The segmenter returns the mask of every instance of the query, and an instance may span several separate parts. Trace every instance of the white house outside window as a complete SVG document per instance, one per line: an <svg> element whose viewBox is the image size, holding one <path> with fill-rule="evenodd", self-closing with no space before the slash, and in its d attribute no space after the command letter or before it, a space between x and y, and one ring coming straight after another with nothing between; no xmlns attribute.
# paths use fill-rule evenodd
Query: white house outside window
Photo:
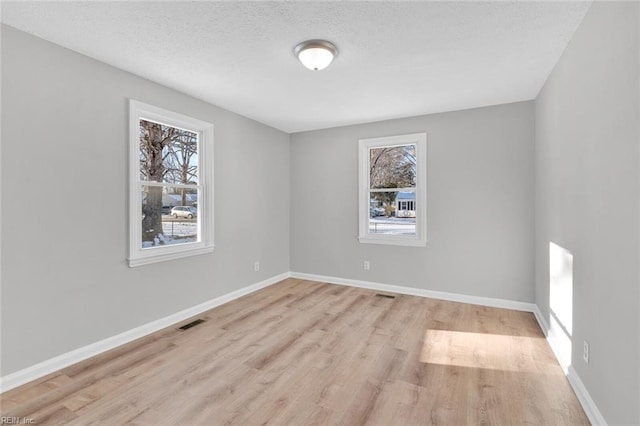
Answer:
<svg viewBox="0 0 640 426"><path fill-rule="evenodd" d="M213 125L199 120L137 101L130 100L130 233L129 266L136 266L193 255L207 253L213 251Z"/></svg>
<svg viewBox="0 0 640 426"><path fill-rule="evenodd" d="M426 132L405 135L359 140L359 189L359 242L367 243L421 246L426 245Z"/></svg>

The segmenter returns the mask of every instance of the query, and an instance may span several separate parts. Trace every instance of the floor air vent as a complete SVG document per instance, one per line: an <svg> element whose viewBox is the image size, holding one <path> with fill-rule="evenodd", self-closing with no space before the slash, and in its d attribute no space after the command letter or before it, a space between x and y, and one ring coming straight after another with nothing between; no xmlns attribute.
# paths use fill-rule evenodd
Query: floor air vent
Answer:
<svg viewBox="0 0 640 426"><path fill-rule="evenodd" d="M375 295L378 297L388 298L391 299L395 299L395 296L392 295L382 294L379 293Z"/></svg>
<svg viewBox="0 0 640 426"><path fill-rule="evenodd" d="M194 321L193 321L178 328L178 330L183 331L185 331L206 321L202 319L198 319Z"/></svg>

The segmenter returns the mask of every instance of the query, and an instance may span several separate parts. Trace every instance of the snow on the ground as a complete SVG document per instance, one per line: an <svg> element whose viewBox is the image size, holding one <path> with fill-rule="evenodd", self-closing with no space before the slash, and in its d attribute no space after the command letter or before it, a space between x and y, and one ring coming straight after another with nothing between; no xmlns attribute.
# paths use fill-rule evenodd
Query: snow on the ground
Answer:
<svg viewBox="0 0 640 426"><path fill-rule="evenodd" d="M152 247L155 245L171 245L197 242L197 222L163 221L163 230L164 234L157 237L154 242L148 241L142 241L142 248L147 248Z"/></svg>
<svg viewBox="0 0 640 426"><path fill-rule="evenodd" d="M415 218L379 217L381 218L370 218L369 223L369 233L405 235L415 235L416 231Z"/></svg>

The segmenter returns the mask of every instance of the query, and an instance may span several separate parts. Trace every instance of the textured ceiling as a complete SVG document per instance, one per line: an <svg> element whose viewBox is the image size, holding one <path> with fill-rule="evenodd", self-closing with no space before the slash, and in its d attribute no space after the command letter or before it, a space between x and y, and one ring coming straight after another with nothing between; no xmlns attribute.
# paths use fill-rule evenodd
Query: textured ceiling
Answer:
<svg viewBox="0 0 640 426"><path fill-rule="evenodd" d="M112 65L285 131L292 132L534 99L589 7L591 2L172 2L4 2L2 6L2 22ZM324 38L338 45L339 55L330 67L320 72L308 71L293 57L292 49L298 42L312 38Z"/></svg>

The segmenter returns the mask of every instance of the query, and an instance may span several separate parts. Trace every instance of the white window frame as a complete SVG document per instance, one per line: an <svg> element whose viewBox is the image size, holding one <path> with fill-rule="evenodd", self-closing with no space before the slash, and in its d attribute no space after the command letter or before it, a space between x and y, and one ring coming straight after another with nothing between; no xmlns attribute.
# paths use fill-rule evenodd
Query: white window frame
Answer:
<svg viewBox="0 0 640 426"><path fill-rule="evenodd" d="M412 246L426 246L427 240L427 175L426 171L427 165L427 140L426 133L416 133L403 135L363 139L359 139L359 234L358 239L360 243ZM402 146L411 144L416 146L417 174L415 191L416 235L373 234L369 232L370 202L370 149L375 148Z"/></svg>
<svg viewBox="0 0 640 426"><path fill-rule="evenodd" d="M214 210L213 193L213 151L214 131L213 124L135 100L130 99L129 169L129 250L128 265L133 267L214 252L214 229L213 214ZM150 183L140 180L140 134L139 125L141 119L147 120L190 131L198 134L198 218L199 230L197 242L153 247L142 249L142 200L140 196L141 186Z"/></svg>

